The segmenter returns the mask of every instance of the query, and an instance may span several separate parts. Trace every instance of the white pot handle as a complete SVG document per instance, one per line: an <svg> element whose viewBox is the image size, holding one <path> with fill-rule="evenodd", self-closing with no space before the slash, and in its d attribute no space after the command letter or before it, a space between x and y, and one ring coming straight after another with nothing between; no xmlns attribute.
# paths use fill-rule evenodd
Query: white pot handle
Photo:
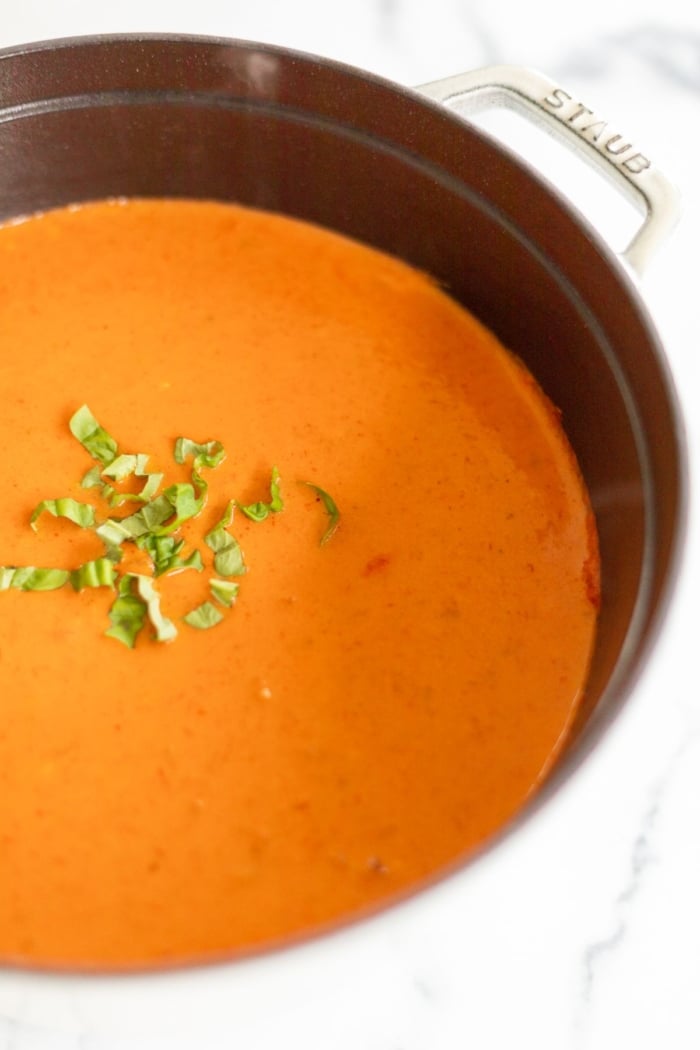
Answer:
<svg viewBox="0 0 700 1050"><path fill-rule="evenodd" d="M533 70L503 65L487 67L422 85L416 89L431 99L445 104L461 115L494 106L506 106L514 109L558 138L601 170L617 187L625 192L644 215L644 222L621 257L640 275L659 244L673 229L680 214L680 198L675 187L629 139L619 133L603 118L545 76Z"/></svg>

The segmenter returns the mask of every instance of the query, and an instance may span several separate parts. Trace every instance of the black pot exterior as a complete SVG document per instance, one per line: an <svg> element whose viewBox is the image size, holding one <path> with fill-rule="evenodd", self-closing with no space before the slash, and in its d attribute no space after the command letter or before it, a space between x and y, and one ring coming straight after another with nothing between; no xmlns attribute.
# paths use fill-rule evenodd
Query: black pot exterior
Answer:
<svg viewBox="0 0 700 1050"><path fill-rule="evenodd" d="M474 128L412 92L337 64L262 45L204 38L112 37L50 42L0 53L0 220L83 200L128 196L191 197L233 200L322 224L401 257L433 275L521 357L557 406L588 485L599 528L603 575L603 595L598 640L587 694L568 750L550 780L554 787L590 748L624 701L649 649L668 596L682 532L684 496L683 442L673 391L654 331L625 269L565 203L519 161Z"/></svg>

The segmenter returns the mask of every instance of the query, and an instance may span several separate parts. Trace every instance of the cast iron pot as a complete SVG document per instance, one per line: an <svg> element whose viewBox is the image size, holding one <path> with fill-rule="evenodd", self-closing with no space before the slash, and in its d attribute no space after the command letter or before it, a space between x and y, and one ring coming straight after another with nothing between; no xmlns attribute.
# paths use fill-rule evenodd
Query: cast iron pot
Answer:
<svg viewBox="0 0 700 1050"><path fill-rule="evenodd" d="M399 256L435 277L520 356L558 407L586 479L598 523L602 561L602 607L588 690L568 747L534 806L561 784L595 743L628 696L657 631L668 597L682 533L684 494L683 446L675 399L658 341L631 276L675 219L675 193L644 154L561 88L535 73L497 67L426 86L420 94L330 62L259 44L210 39L141 36L78 39L20 47L0 54L0 216L2 220L73 202L119 196L195 197L237 201L321 224ZM484 96L502 98L564 132L640 201L646 218L621 262L569 205L513 155L438 102L460 104Z"/></svg>

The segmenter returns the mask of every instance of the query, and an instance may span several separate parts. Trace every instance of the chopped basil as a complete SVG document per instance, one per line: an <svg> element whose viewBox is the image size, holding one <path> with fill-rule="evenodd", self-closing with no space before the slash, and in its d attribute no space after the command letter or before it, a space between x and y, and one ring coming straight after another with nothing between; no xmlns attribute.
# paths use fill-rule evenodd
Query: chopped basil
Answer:
<svg viewBox="0 0 700 1050"><path fill-rule="evenodd" d="M242 551L237 541L232 538L228 546L215 554L214 563L214 567L216 572L223 577L234 577L243 575L247 572L247 568L244 563Z"/></svg>
<svg viewBox="0 0 700 1050"><path fill-rule="evenodd" d="M260 501L247 505L237 504L240 510L250 519L257 522L263 521L272 513L277 513L282 510L284 506L280 490L280 476L277 468L273 466L270 487L271 497L269 503Z"/></svg>
<svg viewBox="0 0 700 1050"><path fill-rule="evenodd" d="M192 483L177 483L170 486L164 491L163 496L171 505L174 517L163 524L153 529L154 534L162 535L171 533L179 528L183 523L199 514L205 504L203 495L197 496Z"/></svg>
<svg viewBox="0 0 700 1050"><path fill-rule="evenodd" d="M69 570L46 568L38 568L30 566L22 567L0 567L0 592L12 589L23 591L48 591L58 589L66 584L70 576Z"/></svg>
<svg viewBox="0 0 700 1050"><path fill-rule="evenodd" d="M172 536L149 533L139 537L136 541L138 547L148 553L152 560L154 567L154 575L157 577L161 575L191 568L201 572L204 566L200 552L195 548L187 558L181 558L180 554L185 544L184 539L177 540Z"/></svg>
<svg viewBox="0 0 700 1050"><path fill-rule="evenodd" d="M204 538L206 544L214 553L214 567L219 576L230 577L244 575L247 571L244 561L242 551L236 539L227 532L227 528L233 520L235 501L230 501L221 519L214 528Z"/></svg>
<svg viewBox="0 0 700 1050"><path fill-rule="evenodd" d="M233 522L236 503L234 500L230 500L226 506L221 518L209 535L211 535L218 530L223 530L229 527Z"/></svg>
<svg viewBox="0 0 700 1050"><path fill-rule="evenodd" d="M81 481L81 488L100 488L102 497L114 508L128 502L148 503L154 498L163 479L163 473L149 473L146 469L149 456L140 453L118 455L111 464L103 469L98 466L93 467L86 473ZM119 482L130 476L146 478L143 488L138 493L129 493L121 492L103 480L104 476Z"/></svg>
<svg viewBox="0 0 700 1050"><path fill-rule="evenodd" d="M225 456L224 446L218 441L212 441L204 443L198 443L183 437L178 437L175 443L174 458L178 464L184 464L189 458L193 458L195 468L199 469L203 467L214 468L220 464Z"/></svg>
<svg viewBox="0 0 700 1050"><path fill-rule="evenodd" d="M130 516L120 519L108 519L94 531L107 545L118 546L126 540L134 540L143 535L153 532L173 515L173 506L169 498L164 493Z"/></svg>
<svg viewBox="0 0 700 1050"><path fill-rule="evenodd" d="M141 574L129 574L135 582L139 597L145 602L147 615L154 629L154 636L157 641L164 642L172 640L177 634L177 630L173 622L162 615L160 608L160 595L156 589L152 578Z"/></svg>
<svg viewBox="0 0 700 1050"><path fill-rule="evenodd" d="M120 641L129 648L133 648L137 637L144 625L147 614L147 607L145 602L139 597L132 593L132 579L130 575L125 575L120 580L118 586L118 595L111 607L108 615L112 626L105 631L105 635Z"/></svg>
<svg viewBox="0 0 700 1050"><path fill-rule="evenodd" d="M125 494L123 499L127 500L131 499L143 502L149 502L154 498L163 479L164 474L155 472L146 475L146 481L142 490L136 494Z"/></svg>
<svg viewBox="0 0 700 1050"><path fill-rule="evenodd" d="M176 531L186 521L195 516L201 511L203 504L202 498L196 495L193 485L189 483L177 483L169 487L158 497L152 500L141 509L133 514L121 519L108 519L96 529L96 533L104 542L117 546L126 540L135 540L144 535L164 536Z"/></svg>
<svg viewBox="0 0 700 1050"><path fill-rule="evenodd" d="M147 473L146 469L149 457L146 454L122 454L115 457L102 471L102 475L110 478L118 482L122 481L132 475L143 476Z"/></svg>
<svg viewBox="0 0 700 1050"><path fill-rule="evenodd" d="M177 634L177 630L173 622L162 615L160 608L160 596L155 587L151 578L140 574L127 573L119 580L118 595L109 612L109 618L112 624L105 634L122 642L130 648L134 646L137 637L148 619L154 629L154 638L160 642L171 641ZM135 586L137 594L133 593Z"/></svg>
<svg viewBox="0 0 700 1050"><path fill-rule="evenodd" d="M199 629L208 629L217 625L224 619L223 615L212 602L206 601L185 615L182 619L190 626Z"/></svg>
<svg viewBox="0 0 700 1050"><path fill-rule="evenodd" d="M318 499L323 505L329 519L328 525L320 540L320 545L325 545L332 537L338 528L340 520L340 514L337 506L331 496L324 490L313 483L306 481L300 481L299 483L308 487L314 491Z"/></svg>
<svg viewBox="0 0 700 1050"><path fill-rule="evenodd" d="M239 590L239 584L230 580L226 580L217 578L212 578L209 582L211 592L214 598L223 605L229 608L234 604L238 596Z"/></svg>
<svg viewBox="0 0 700 1050"><path fill-rule="evenodd" d="M148 503L154 498L163 479L163 473L147 472L148 456L141 453L120 455L107 467L103 469L102 475L120 482L131 476L146 479L143 488L138 493L126 493L118 491L103 482L103 496L108 499L112 507L116 507L128 502Z"/></svg>
<svg viewBox="0 0 700 1050"><path fill-rule="evenodd" d="M191 481L172 483L158 496L164 474L147 471L149 458L145 453L120 453L115 439L101 426L86 404L73 414L69 426L74 436L97 463L85 473L79 485L85 489L97 489L101 499L114 509L129 501L142 504L135 513L98 520L94 506L68 497L42 500L31 514L30 525L37 532L36 522L43 513L70 521L93 532L104 544L104 554L71 570L25 566L0 566L0 590L43 591L58 589L69 583L76 592L103 586L117 591L108 613L110 625L105 634L132 648L148 620L156 641L168 642L178 634L174 623L161 613L161 596L154 583L158 577L191 569L201 572L204 567L201 552L195 548L184 556L185 538L177 533L185 523L198 516L207 504L208 486L201 471L218 467L226 454L219 440L200 443L181 436L175 441L174 460L181 465L191 461ZM217 575L208 581L213 601L205 601L182 617L187 624L198 629L208 629L220 623L225 616L219 607L231 609L238 597L240 584L232 579L248 572L240 545L227 529L232 525L236 506L251 520L258 522L283 510L279 470L272 467L269 500L243 505L231 498L219 522L203 537L213 556L213 567ZM125 543L132 543L151 557L153 575L119 570ZM326 543L337 527L340 514L328 493L309 482L301 482L312 488L324 505L330 520L320 543ZM140 492L124 492L116 487L129 478L144 478Z"/></svg>
<svg viewBox="0 0 700 1050"><path fill-rule="evenodd" d="M114 588L117 575L114 559L106 556L84 563L75 570L71 570L70 577L71 583L75 591L80 591L85 588L97 588L103 586Z"/></svg>
<svg viewBox="0 0 700 1050"><path fill-rule="evenodd" d="M69 423L71 432L94 459L107 466L113 462L118 453L117 442L98 422L89 410L88 406L84 404L75 413Z"/></svg>
<svg viewBox="0 0 700 1050"><path fill-rule="evenodd" d="M101 488L103 484L101 477L102 472L100 466L94 465L84 476L81 481L81 487L86 489L96 487Z"/></svg>
<svg viewBox="0 0 700 1050"><path fill-rule="evenodd" d="M157 473L147 475L147 480L142 490L136 493L121 492L108 485L103 483L102 488L102 495L104 499L108 501L111 507L115 508L129 502L134 503L147 503L151 501L156 494L163 478L163 474Z"/></svg>
<svg viewBox="0 0 700 1050"><path fill-rule="evenodd" d="M95 515L94 507L89 504L83 504L71 498L61 498L57 499L42 500L32 513L30 520L31 527L37 532L36 521L44 511L57 518L65 518L69 520L83 528L89 528L94 525Z"/></svg>

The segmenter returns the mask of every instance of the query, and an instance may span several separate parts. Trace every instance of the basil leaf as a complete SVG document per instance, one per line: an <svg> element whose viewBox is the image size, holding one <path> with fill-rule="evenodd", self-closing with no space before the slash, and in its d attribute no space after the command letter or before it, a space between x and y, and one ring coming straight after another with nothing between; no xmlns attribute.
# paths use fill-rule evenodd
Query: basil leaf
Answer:
<svg viewBox="0 0 700 1050"><path fill-rule="evenodd" d="M102 475L110 478L118 482L120 482L132 475L141 476L145 476L147 472L146 469L149 457L147 455L139 453L140 454L122 454L117 456L110 464L103 468Z"/></svg>
<svg viewBox="0 0 700 1050"><path fill-rule="evenodd" d="M204 443L198 443L180 436L175 442L174 457L177 462L183 464L188 458L193 458L193 462L191 474L192 484L196 490L197 509L193 513L189 513L164 531L172 531L178 524L200 512L206 504L208 489L208 485L202 476L201 472L204 467L213 468L219 465L225 456L225 451L222 444L218 441L212 441Z"/></svg>
<svg viewBox="0 0 700 1050"><path fill-rule="evenodd" d="M108 519L95 530L97 534L107 546L117 547L124 541L132 541L145 534L154 531L173 516L173 504L165 493L144 506L140 511L122 519Z"/></svg>
<svg viewBox="0 0 700 1050"><path fill-rule="evenodd" d="M277 468L273 466L270 487L271 498L269 503L259 501L255 503L247 505L237 504L240 510L250 519L257 522L265 520L270 513L277 513L283 509L284 505L281 495L280 488L280 476Z"/></svg>
<svg viewBox="0 0 700 1050"><path fill-rule="evenodd" d="M247 571L240 546L235 538L230 535L226 530L233 520L235 501L230 501L220 521L204 538L206 544L214 553L214 567L219 576L228 577L244 575Z"/></svg>
<svg viewBox="0 0 700 1050"><path fill-rule="evenodd" d="M103 483L103 496L109 499L110 505L114 507L119 506L126 502L149 503L156 494L164 477L163 473L148 473L147 466L149 457L141 452L136 454L123 454L119 456L107 467L102 471L102 475L113 479L118 482L122 481L131 476L147 479L140 493L121 493Z"/></svg>
<svg viewBox="0 0 700 1050"><path fill-rule="evenodd" d="M118 450L117 442L99 423L89 410L88 406L84 404L75 413L70 420L69 425L71 432L91 456L105 466L111 464L117 456Z"/></svg>
<svg viewBox="0 0 700 1050"><path fill-rule="evenodd" d="M112 626L105 632L107 636L115 638L130 648L134 646L137 637L148 618L153 626L155 639L162 642L171 641L177 634L177 630L173 622L162 615L160 608L160 597L150 577L134 573L127 573L119 581L117 598L110 609L109 616ZM137 594L132 593L135 584Z"/></svg>
<svg viewBox="0 0 700 1050"><path fill-rule="evenodd" d="M140 574L129 574L135 581L139 597L145 602L147 615L154 629L154 636L157 641L166 642L175 638L177 634L177 629L172 621L162 615L160 608L160 595L156 589L151 577Z"/></svg>
<svg viewBox="0 0 700 1050"><path fill-rule="evenodd" d="M132 579L128 574L121 578L118 587L118 595L109 611L109 619L112 626L105 631L105 635L121 642L129 648L133 648L138 635L144 626L147 614L147 607L145 602L131 592Z"/></svg>
<svg viewBox="0 0 700 1050"><path fill-rule="evenodd" d="M175 443L174 458L178 464L184 464L188 458L193 458L195 468L199 470L203 467L214 468L220 464L225 456L224 446L218 441L212 441L204 443L198 443L183 437L178 437Z"/></svg>
<svg viewBox="0 0 700 1050"><path fill-rule="evenodd" d="M148 503L154 498L163 480L163 473L148 473L146 469L149 457L141 453L136 454L125 454L117 456L111 464L102 470L99 466L92 467L81 480L81 488L100 488L102 497L114 508L128 502ZM146 478L144 486L139 493L121 493L103 480L103 476L119 482L132 475Z"/></svg>
<svg viewBox="0 0 700 1050"><path fill-rule="evenodd" d="M96 487L101 488L103 484L101 477L101 470L100 466L96 465L89 470L83 477L81 481L81 487L86 489Z"/></svg>
<svg viewBox="0 0 700 1050"><path fill-rule="evenodd" d="M165 534L175 531L186 521L196 516L201 510L203 506L203 498L196 495L193 485L189 483L178 483L170 486L163 492L163 497L169 501L174 511L174 519L152 530L157 534Z"/></svg>
<svg viewBox="0 0 700 1050"><path fill-rule="evenodd" d="M234 500L230 500L225 509L220 520L209 534L211 537L216 532L220 530L224 530L230 526L233 522L236 504ZM219 548L216 547L211 547L215 550Z"/></svg>
<svg viewBox="0 0 700 1050"><path fill-rule="evenodd" d="M113 588L117 575L114 560L108 556L104 556L85 563L70 573L70 579L74 590L79 592L85 588L96 588L104 586Z"/></svg>
<svg viewBox="0 0 700 1050"><path fill-rule="evenodd" d="M137 546L148 553L154 565L154 574L157 577L164 574L191 568L201 572L204 567L200 552L195 549L188 557L183 559L180 555L185 543L184 539L177 540L172 536L149 533L136 539Z"/></svg>
<svg viewBox="0 0 700 1050"><path fill-rule="evenodd" d="M190 626L199 629L208 629L220 623L224 618L222 613L210 601L206 601L185 615L182 619Z"/></svg>
<svg viewBox="0 0 700 1050"><path fill-rule="evenodd" d="M134 540L148 533L160 536L174 532L186 521L198 514L204 502L195 495L193 486L189 483L179 483L171 486L160 496L146 504L140 511L122 519L109 519L96 529L97 535L106 543L117 546L126 540Z"/></svg>
<svg viewBox="0 0 700 1050"><path fill-rule="evenodd" d="M272 513L277 513L283 510L284 506L281 494L280 485L280 475L277 467L273 467L270 486L271 498L269 506Z"/></svg>
<svg viewBox="0 0 700 1050"><path fill-rule="evenodd" d="M231 543L223 550L215 554L214 563L215 570L221 577L231 577L244 575L248 570L244 563L242 551L238 543L235 539L231 538Z"/></svg>
<svg viewBox="0 0 700 1050"><path fill-rule="evenodd" d="M146 475L147 480L141 492L134 494L124 494L123 501L131 500L143 502L149 502L154 498L163 479L164 475L161 473L151 473Z"/></svg>
<svg viewBox="0 0 700 1050"><path fill-rule="evenodd" d="M103 468L96 466L90 469L81 480L81 488L99 488L102 496L113 508L128 502L146 503L151 501L156 494L163 479L163 473L148 473L146 469L149 457L143 453L118 455L109 465ZM143 477L147 480L139 493L126 493L120 492L103 480L104 476L120 483L130 476Z"/></svg>
<svg viewBox="0 0 700 1050"><path fill-rule="evenodd" d="M68 570L45 568L37 568L32 566L18 567L0 567L0 592L12 589L23 591L48 591L58 589L68 582L70 575Z"/></svg>
<svg viewBox="0 0 700 1050"><path fill-rule="evenodd" d="M229 608L233 606L238 596L239 590L239 584L233 581L215 578L211 578L209 582L211 592L214 598L221 604Z"/></svg>
<svg viewBox="0 0 700 1050"><path fill-rule="evenodd" d="M34 531L39 531L35 523L42 513L46 512L57 518L66 518L84 529L94 525L95 515L94 507L88 504L81 503L71 498L65 498L42 500L31 514L30 524Z"/></svg>
<svg viewBox="0 0 700 1050"><path fill-rule="evenodd" d="M320 539L320 545L325 545L332 537L335 533L339 525L340 519L340 514L337 506L331 496L324 490L313 483L306 481L301 481L298 483L308 487L314 492L323 505L329 519L328 527Z"/></svg>

